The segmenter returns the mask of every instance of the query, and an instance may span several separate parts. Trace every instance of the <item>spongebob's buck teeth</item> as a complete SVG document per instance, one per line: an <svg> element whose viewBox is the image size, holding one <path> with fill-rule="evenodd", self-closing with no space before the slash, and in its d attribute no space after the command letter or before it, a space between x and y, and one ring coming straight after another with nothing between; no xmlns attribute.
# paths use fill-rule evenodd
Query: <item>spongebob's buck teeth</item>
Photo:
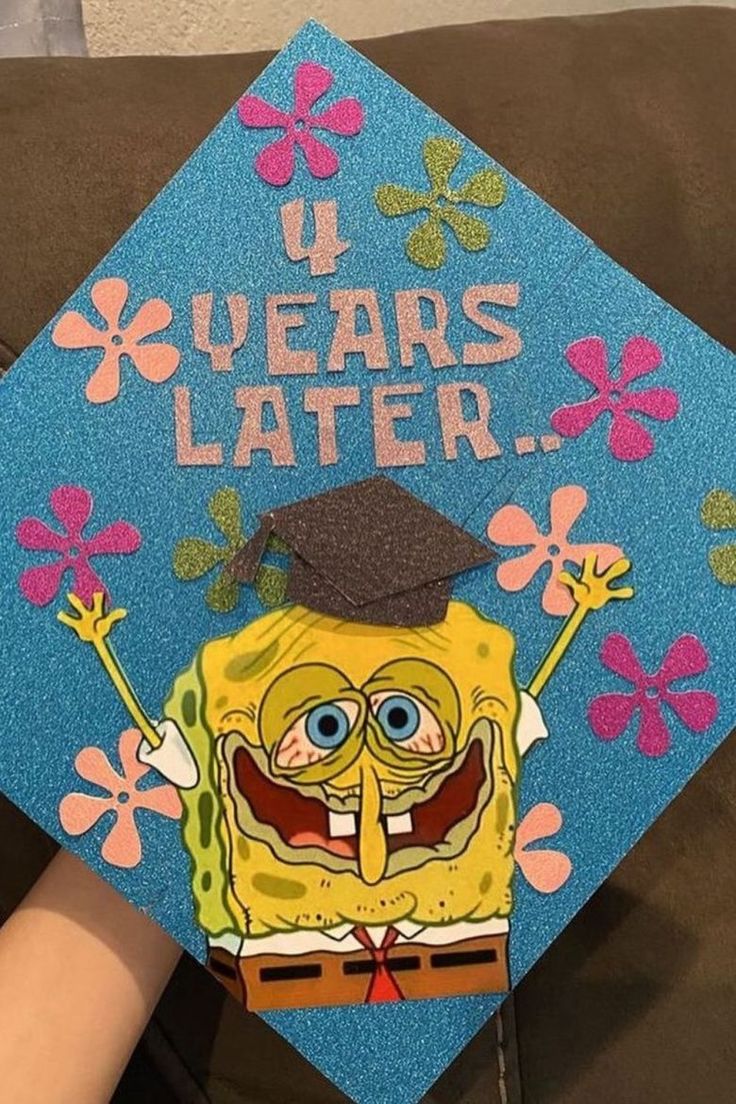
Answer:
<svg viewBox="0 0 736 1104"><path fill-rule="evenodd" d="M355 813L336 813L329 810L329 834L331 838L349 837L357 835L357 822Z"/></svg>
<svg viewBox="0 0 736 1104"><path fill-rule="evenodd" d="M413 823L411 811L407 811L400 814L386 816L386 827L388 835L398 835L411 833L413 830Z"/></svg>
<svg viewBox="0 0 736 1104"><path fill-rule="evenodd" d="M329 832L330 838L352 837L357 835L357 818L355 813L336 813L329 810ZM413 822L411 812L407 811L401 814L389 815L385 818L386 832L390 836L409 834L413 831Z"/></svg>

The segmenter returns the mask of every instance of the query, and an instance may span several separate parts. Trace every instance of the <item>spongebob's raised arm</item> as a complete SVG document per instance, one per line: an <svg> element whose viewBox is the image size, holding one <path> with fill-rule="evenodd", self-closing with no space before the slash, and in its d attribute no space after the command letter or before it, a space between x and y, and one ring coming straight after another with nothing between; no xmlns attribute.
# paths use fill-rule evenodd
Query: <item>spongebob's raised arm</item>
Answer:
<svg viewBox="0 0 736 1104"><path fill-rule="evenodd" d="M91 607L87 607L77 595L71 593L66 596L74 613L62 611L57 615L60 622L73 630L81 641L92 644L104 668L134 723L150 746L156 749L161 743L161 737L142 707L107 639L113 626L127 615L127 610L120 608L105 612L105 600L103 592L96 592L93 596Z"/></svg>
<svg viewBox="0 0 736 1104"><path fill-rule="evenodd" d="M631 599L634 594L633 587L627 585L614 587L614 582L630 570L631 564L627 558L621 558L599 573L596 555L585 556L578 578L565 570L559 576L559 581L569 589L575 602L575 607L566 619L551 646L542 660L527 688L528 693L535 698L539 696L559 664L589 612L601 609L611 601Z"/></svg>
<svg viewBox="0 0 736 1104"><path fill-rule="evenodd" d="M96 591L88 608L77 595L69 594L68 600L73 612L61 611L57 615L60 622L70 628L80 640L93 646L107 674L136 727L140 730L143 738L137 757L147 765L152 767L177 786L186 790L197 784L198 769L188 746L179 728L173 720L165 719L157 725L148 717L123 670L108 641L112 627L126 616L127 611L119 608L105 612L105 594Z"/></svg>

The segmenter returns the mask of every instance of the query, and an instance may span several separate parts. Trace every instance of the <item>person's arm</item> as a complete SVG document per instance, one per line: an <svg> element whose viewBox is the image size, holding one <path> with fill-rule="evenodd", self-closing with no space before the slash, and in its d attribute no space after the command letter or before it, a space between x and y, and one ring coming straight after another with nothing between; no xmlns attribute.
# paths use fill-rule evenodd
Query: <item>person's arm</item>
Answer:
<svg viewBox="0 0 736 1104"><path fill-rule="evenodd" d="M135 1046L180 955L180 949L165 932L126 901L75 857L61 850L0 932L0 1096L16 1104L107 1104Z"/></svg>

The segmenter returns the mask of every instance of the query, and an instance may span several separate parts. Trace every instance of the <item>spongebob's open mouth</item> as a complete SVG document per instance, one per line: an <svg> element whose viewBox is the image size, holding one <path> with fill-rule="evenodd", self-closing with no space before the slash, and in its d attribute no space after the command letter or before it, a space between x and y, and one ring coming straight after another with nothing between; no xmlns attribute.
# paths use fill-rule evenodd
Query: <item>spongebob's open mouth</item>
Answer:
<svg viewBox="0 0 736 1104"><path fill-rule="evenodd" d="M278 856L288 862L317 862L332 869L358 871L358 810L356 800L323 799L317 786L304 792L294 786L273 781L258 764L251 750L238 741L227 758L236 796L236 814L241 831L266 841ZM490 798L492 790L490 771L492 734L489 728L470 741L461 762L435 776L422 788L414 788L399 797L384 801L383 819L389 857L387 875L414 867L427 860L428 852L447 858L460 853L476 826L480 811Z"/></svg>
<svg viewBox="0 0 736 1104"><path fill-rule="evenodd" d="M295 790L273 782L262 773L246 750L241 747L236 751L234 759L235 778L238 789L248 801L253 815L262 823L269 824L277 830L283 841L293 847L319 846L334 854L346 857L357 857L357 813L333 812L320 800L302 795ZM411 846L435 847L446 839L452 827L470 814L475 808L484 777L481 742L476 740L472 744L461 768L449 776L433 796L403 813L384 816L389 853Z"/></svg>

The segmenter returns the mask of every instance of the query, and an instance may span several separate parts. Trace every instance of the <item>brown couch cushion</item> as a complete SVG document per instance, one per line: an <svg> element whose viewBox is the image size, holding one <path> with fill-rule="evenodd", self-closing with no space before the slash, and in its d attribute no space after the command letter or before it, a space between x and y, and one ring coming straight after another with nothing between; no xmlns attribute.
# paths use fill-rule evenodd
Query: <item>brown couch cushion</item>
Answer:
<svg viewBox="0 0 736 1104"><path fill-rule="evenodd" d="M413 33L360 44L360 48L541 194L623 265L724 343L736 345L734 225L736 161L736 12L700 7L582 18L493 23ZM736 876L732 857L736 826L736 747L732 741L720 750L518 989L517 1008L526 1104L731 1103L736 1076ZM244 57L87 60L47 59L0 61L0 337L15 350L25 346L268 60L263 54ZM158 1029L184 1053L195 1077L216 1104L343 1099L256 1019L243 1020L201 972L184 966L160 1007ZM494 1104L501 1096L493 1029L489 1029L427 1100ZM21 818L0 808L0 832L10 854L26 855ZM9 903L35 871L31 859L14 867L15 879L3 898ZM179 1099L199 1099L189 1082L175 1091ZM146 1100L156 1104L170 1099L150 1085ZM119 1099L139 1101L138 1089L127 1087Z"/></svg>

